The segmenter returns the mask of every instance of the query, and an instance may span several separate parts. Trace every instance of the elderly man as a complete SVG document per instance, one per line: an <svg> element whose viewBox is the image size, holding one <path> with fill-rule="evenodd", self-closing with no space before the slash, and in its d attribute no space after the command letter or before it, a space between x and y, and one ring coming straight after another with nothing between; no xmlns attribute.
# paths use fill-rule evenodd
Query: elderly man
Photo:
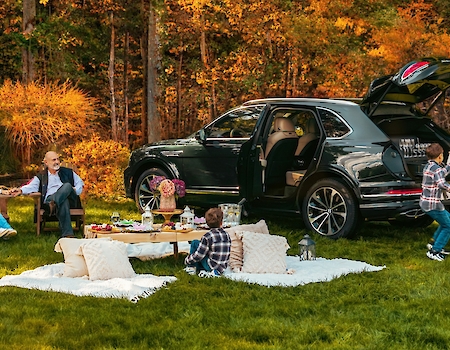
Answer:
<svg viewBox="0 0 450 350"><path fill-rule="evenodd" d="M10 191L11 195L29 194L35 192L42 192L42 203L48 204L50 208L50 215L56 215L58 219L61 232L61 237L74 237L73 230L71 223L70 212L70 201L75 202L82 191L84 184L81 178L71 169L60 166L59 156L56 152L48 151L44 158L45 170L37 175L27 184L19 188L15 188Z"/></svg>

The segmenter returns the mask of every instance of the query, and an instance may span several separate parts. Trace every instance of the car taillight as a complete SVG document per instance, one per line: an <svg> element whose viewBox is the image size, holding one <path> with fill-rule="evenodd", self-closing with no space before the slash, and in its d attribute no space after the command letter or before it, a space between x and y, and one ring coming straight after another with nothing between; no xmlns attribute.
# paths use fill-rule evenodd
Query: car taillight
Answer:
<svg viewBox="0 0 450 350"><path fill-rule="evenodd" d="M422 190L421 188L415 188L413 189L393 189L388 191L387 193L391 195L410 195L421 194Z"/></svg>

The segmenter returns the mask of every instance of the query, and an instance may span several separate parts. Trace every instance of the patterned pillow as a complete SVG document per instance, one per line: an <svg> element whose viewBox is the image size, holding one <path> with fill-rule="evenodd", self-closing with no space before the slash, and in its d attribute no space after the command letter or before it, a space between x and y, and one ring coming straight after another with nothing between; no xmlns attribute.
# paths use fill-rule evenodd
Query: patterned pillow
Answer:
<svg viewBox="0 0 450 350"><path fill-rule="evenodd" d="M243 249L243 260L242 273L269 273L282 274L286 273L286 251L290 248L285 237L274 235L263 235L256 233L247 231L242 233Z"/></svg>
<svg viewBox="0 0 450 350"><path fill-rule="evenodd" d="M243 251L242 236L242 232L247 231L265 234L269 234L269 230L265 221L261 219L258 223L252 224L240 225L225 229L228 234L230 235L231 241L230 255L229 266L233 271L238 272L241 270L243 263Z"/></svg>
<svg viewBox="0 0 450 350"><path fill-rule="evenodd" d="M122 242L113 240L108 241L100 239L91 239L81 244L77 253L83 255L88 269L90 280L105 280L115 278L130 278L135 277L135 273L132 267L128 257L126 244Z"/></svg>
<svg viewBox="0 0 450 350"><path fill-rule="evenodd" d="M88 270L83 256L76 254L76 252L81 244L88 240L86 239L62 238L59 239L54 248L55 252L63 253L64 258L65 262L64 267L63 277L79 277L88 276Z"/></svg>

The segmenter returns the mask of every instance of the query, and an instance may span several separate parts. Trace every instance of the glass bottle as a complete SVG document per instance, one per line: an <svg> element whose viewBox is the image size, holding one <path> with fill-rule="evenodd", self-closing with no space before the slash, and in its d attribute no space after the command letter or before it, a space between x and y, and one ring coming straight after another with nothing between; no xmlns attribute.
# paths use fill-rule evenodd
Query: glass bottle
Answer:
<svg viewBox="0 0 450 350"><path fill-rule="evenodd" d="M143 213L142 214L142 224L145 228L145 230L153 230L153 214L152 214L149 206L147 205L145 208Z"/></svg>

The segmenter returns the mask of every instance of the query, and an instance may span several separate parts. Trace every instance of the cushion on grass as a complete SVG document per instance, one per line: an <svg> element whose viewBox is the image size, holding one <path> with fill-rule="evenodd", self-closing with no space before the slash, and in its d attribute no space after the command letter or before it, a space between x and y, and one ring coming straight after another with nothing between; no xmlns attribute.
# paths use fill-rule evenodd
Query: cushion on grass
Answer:
<svg viewBox="0 0 450 350"><path fill-rule="evenodd" d="M122 242L113 240L91 239L81 244L79 248L78 253L83 255L85 260L89 275L89 280L106 280L114 278L131 278L136 276L128 257L126 244Z"/></svg>
<svg viewBox="0 0 450 350"><path fill-rule="evenodd" d="M258 223L252 224L240 225L225 229L228 234L230 235L231 241L230 256L229 265L232 270L236 272L240 271L242 267L243 263L243 251L242 236L242 232L246 231L265 234L269 234L269 230L265 221L261 219Z"/></svg>
<svg viewBox="0 0 450 350"><path fill-rule="evenodd" d="M64 258L65 262L64 267L63 277L82 277L88 275L88 270L83 256L76 253L80 245L86 241L86 239L63 238L59 239L54 248L55 252L63 253Z"/></svg>
<svg viewBox="0 0 450 350"><path fill-rule="evenodd" d="M285 237L274 235L268 235L245 231L242 233L243 251L243 260L242 273L269 273L282 274L286 273L286 251L290 248Z"/></svg>

